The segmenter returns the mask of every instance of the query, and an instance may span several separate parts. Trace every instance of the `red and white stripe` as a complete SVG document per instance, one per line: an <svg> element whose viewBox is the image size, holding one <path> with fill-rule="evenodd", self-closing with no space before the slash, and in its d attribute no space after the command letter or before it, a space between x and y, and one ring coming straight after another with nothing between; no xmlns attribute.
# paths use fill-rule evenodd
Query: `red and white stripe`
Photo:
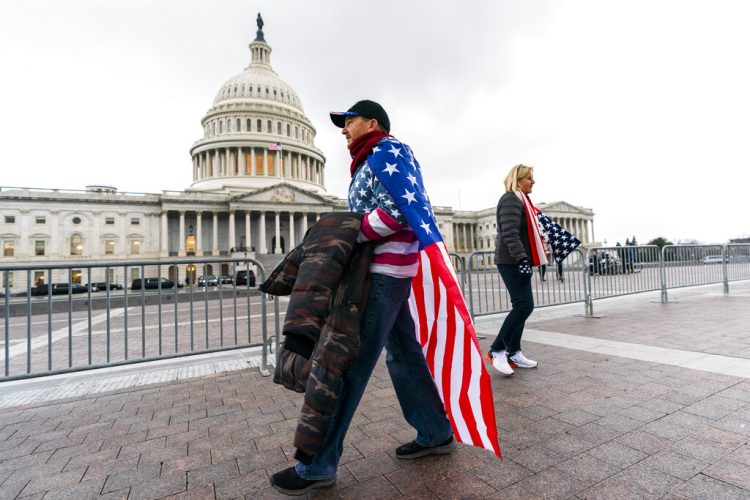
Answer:
<svg viewBox="0 0 750 500"><path fill-rule="evenodd" d="M411 228L403 226L379 206L363 218L358 241L362 242L369 241L377 241L374 251L374 255L370 267L370 272L401 278L415 277L419 265L418 261L419 245L416 235Z"/></svg>
<svg viewBox="0 0 750 500"><path fill-rule="evenodd" d="M412 282L412 293L410 297L410 309L415 322L416 332L437 388L458 441L487 449L502 459L498 438L490 379L484 365L476 334L448 253L443 241L428 246L419 253L419 270Z"/></svg>

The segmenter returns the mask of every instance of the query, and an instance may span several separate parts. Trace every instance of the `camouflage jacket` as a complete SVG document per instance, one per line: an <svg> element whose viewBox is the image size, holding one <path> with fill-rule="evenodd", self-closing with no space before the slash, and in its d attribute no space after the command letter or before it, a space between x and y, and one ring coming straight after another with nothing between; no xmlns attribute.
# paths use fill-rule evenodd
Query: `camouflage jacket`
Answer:
<svg viewBox="0 0 750 500"><path fill-rule="evenodd" d="M290 252L260 287L261 291L274 295L289 295L290 299L283 327L284 341L274 375L274 382L305 395L295 435L296 459L308 464L321 449L337 402L343 376L359 355L361 315L365 308L369 286L369 267L372 257L373 243L356 244L363 215L346 212L333 212L324 215L312 226L299 246Z"/></svg>

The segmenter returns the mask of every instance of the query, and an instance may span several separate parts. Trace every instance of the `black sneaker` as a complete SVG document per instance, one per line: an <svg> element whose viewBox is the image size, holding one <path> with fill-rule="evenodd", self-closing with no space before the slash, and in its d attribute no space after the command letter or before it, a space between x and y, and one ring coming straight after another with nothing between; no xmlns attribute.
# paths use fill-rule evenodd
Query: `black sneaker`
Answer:
<svg viewBox="0 0 750 500"><path fill-rule="evenodd" d="M297 474L294 466L291 467L272 475L270 481L273 488L287 495L294 496L301 496L313 490L332 486L336 481L336 477L319 480L309 480L302 478Z"/></svg>
<svg viewBox="0 0 750 500"><path fill-rule="evenodd" d="M450 437L440 444L430 447L426 447L419 444L415 441L402 445L396 449L396 457L403 459L412 459L430 455L450 454L457 446L453 434Z"/></svg>

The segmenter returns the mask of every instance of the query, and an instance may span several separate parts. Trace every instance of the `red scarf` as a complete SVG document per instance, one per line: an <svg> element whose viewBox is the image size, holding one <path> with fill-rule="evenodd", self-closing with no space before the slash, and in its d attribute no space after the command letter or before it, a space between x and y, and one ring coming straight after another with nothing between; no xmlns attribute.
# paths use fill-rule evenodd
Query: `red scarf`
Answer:
<svg viewBox="0 0 750 500"><path fill-rule="evenodd" d="M389 136L389 134L384 133L379 130L376 130L365 133L357 138L348 146L352 157L352 161L350 169L351 176L354 176L357 167L363 162L370 153L375 145L384 137Z"/></svg>
<svg viewBox="0 0 750 500"><path fill-rule="evenodd" d="M520 191L515 191L516 196L523 202L527 225L528 236L530 245L532 266L539 266L548 263L545 247L538 221L538 214L541 213L533 204L526 194Z"/></svg>

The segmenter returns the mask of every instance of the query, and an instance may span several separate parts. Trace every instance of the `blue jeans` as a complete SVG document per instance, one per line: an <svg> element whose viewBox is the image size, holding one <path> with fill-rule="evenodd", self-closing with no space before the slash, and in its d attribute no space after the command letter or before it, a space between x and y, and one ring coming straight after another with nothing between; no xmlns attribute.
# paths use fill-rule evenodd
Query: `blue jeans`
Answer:
<svg viewBox="0 0 750 500"><path fill-rule="evenodd" d="M526 321L533 311L534 307L532 288L530 280L522 282L519 275L518 266L501 264L497 266L511 299L512 309L504 321L496 338L492 343L491 350L495 352L506 350L508 355L514 354L521 349L521 338Z"/></svg>
<svg viewBox="0 0 750 500"><path fill-rule="evenodd" d="M297 474L304 479L313 480L327 479L335 476L342 453L344 438L359 403L384 346L387 350L386 364L405 419L417 430L416 442L424 446L434 446L446 440L453 433L442 403L430 374L420 345L416 338L414 324L409 311L408 302L412 278L395 278L379 274L371 274L372 280L367 306L362 319L361 346L358 358L343 378L341 390L322 451L315 456L309 465L298 463L296 467Z"/></svg>

